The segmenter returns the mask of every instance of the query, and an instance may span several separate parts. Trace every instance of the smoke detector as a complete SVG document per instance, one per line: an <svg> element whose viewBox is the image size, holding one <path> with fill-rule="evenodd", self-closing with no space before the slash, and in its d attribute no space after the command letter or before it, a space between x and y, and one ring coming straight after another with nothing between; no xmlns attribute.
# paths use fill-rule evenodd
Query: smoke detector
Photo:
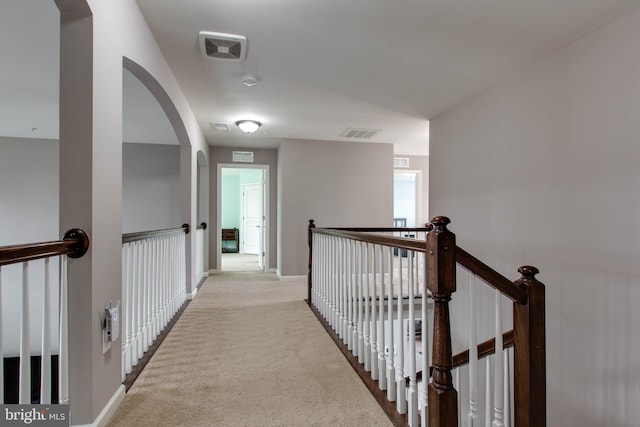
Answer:
<svg viewBox="0 0 640 427"><path fill-rule="evenodd" d="M222 33L201 31L199 34L199 43L202 55L208 58L229 61L241 61L245 59L246 53L247 40L244 36Z"/></svg>

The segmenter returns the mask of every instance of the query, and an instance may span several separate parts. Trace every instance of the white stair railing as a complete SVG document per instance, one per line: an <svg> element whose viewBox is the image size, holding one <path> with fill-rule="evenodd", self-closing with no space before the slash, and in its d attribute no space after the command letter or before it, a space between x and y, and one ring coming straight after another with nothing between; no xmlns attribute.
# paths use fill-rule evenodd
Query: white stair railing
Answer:
<svg viewBox="0 0 640 427"><path fill-rule="evenodd" d="M122 322L123 326L122 347L122 379L131 372L161 332L186 301L186 244L185 233L189 228L185 226L181 228L169 229L123 235L122 263L123 267L122 294Z"/></svg>
<svg viewBox="0 0 640 427"><path fill-rule="evenodd" d="M313 260L309 277L314 284L309 295L310 302L327 327L344 343L350 355L377 384L378 389L386 392L387 399L396 403L399 414L406 414L411 427L420 426L420 413L426 411L427 403L425 387L419 384L418 375L423 366L429 366L428 331L429 300L425 297L425 242L412 239L411 247L398 248L399 240L409 240L392 236L393 231L385 231L386 236L371 237L370 240L355 238L347 233L313 233L310 237L313 247ZM418 332L417 325L422 325Z"/></svg>
<svg viewBox="0 0 640 427"><path fill-rule="evenodd" d="M67 232L62 240L31 244L0 247L0 404L16 403L21 404L33 404L69 403L69 371L68 366L67 257L79 258L85 254L89 246L89 238L83 230L73 229ZM6 384L5 358L18 358L18 384ZM31 359L40 357L40 381L36 390L32 390ZM3 317L19 327L3 335ZM58 372L55 378L52 363L52 357L57 357ZM52 385L58 384L57 399L52 397ZM40 328L31 328L40 322ZM1 295L10 296L3 301ZM5 395L5 387L10 393Z"/></svg>

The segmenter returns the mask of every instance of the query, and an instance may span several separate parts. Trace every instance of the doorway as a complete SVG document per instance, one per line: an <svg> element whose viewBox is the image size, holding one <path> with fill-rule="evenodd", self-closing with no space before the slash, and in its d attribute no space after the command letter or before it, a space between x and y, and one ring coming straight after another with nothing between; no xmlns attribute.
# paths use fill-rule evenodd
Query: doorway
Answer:
<svg viewBox="0 0 640 427"><path fill-rule="evenodd" d="M422 193L421 189L422 183L422 176L421 171L413 170L394 170L394 219L401 220L405 227L418 227L425 224L417 224L421 221L422 215Z"/></svg>
<svg viewBox="0 0 640 427"><path fill-rule="evenodd" d="M242 271L240 272L265 271L268 264L268 197L268 165L252 165L218 164L218 215L217 234L218 238L217 263L219 272Z"/></svg>

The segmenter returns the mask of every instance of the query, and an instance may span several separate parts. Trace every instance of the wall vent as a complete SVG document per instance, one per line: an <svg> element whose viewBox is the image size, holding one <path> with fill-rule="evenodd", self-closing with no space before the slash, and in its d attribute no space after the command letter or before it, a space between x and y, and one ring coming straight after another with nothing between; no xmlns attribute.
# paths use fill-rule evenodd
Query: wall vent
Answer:
<svg viewBox="0 0 640 427"><path fill-rule="evenodd" d="M394 160L394 168L408 168L409 166L409 158L403 157L395 157Z"/></svg>
<svg viewBox="0 0 640 427"><path fill-rule="evenodd" d="M350 138L357 138L370 139L382 131L381 129L375 129L353 128L348 128L340 134L341 137Z"/></svg>
<svg viewBox="0 0 640 427"><path fill-rule="evenodd" d="M238 35L201 31L199 34L199 43L202 55L208 58L229 61L241 61L245 59L247 41L246 37Z"/></svg>

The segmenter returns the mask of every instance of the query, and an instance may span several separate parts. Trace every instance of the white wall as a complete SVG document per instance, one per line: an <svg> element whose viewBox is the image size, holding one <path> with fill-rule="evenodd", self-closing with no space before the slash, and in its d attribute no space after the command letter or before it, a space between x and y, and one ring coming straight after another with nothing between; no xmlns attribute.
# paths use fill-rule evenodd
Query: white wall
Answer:
<svg viewBox="0 0 640 427"><path fill-rule="evenodd" d="M123 194L122 229L124 233L179 227L182 225L181 218L180 195L180 153L179 146L171 145L139 144L123 144Z"/></svg>
<svg viewBox="0 0 640 427"><path fill-rule="evenodd" d="M460 245L510 278L517 278L516 268L524 263L539 266L547 294L547 382L548 426L636 426L640 417L639 341L636 325L640 323L640 275L637 266L640 255L640 198L637 193L640 174L640 11L634 11L578 41L500 86L432 120L430 149L431 215L449 215Z"/></svg>
<svg viewBox="0 0 640 427"><path fill-rule="evenodd" d="M58 158L59 146L58 141L52 140L13 138L0 137L0 246L55 240L59 240L58 223L59 190L58 185ZM3 332L3 349L5 357L18 355L20 339L19 328L9 326L19 324L21 305L15 302L22 300L22 266L17 264L2 267L2 318ZM30 290L31 348L34 355L40 353L42 314L42 294L40 290L44 281L44 270L42 261L31 263L30 274ZM58 263L55 259L51 264L50 282L56 287ZM57 292L52 292L50 303L53 308L58 306ZM57 323L51 325L52 336L57 336ZM52 340L55 347L57 340Z"/></svg>
<svg viewBox="0 0 640 427"><path fill-rule="evenodd" d="M309 219L315 219L317 227L328 227L369 226L374 227L393 226L393 146L389 144L375 144L320 141L282 140L278 153L278 271L281 276L307 275L308 258L307 229Z"/></svg>

